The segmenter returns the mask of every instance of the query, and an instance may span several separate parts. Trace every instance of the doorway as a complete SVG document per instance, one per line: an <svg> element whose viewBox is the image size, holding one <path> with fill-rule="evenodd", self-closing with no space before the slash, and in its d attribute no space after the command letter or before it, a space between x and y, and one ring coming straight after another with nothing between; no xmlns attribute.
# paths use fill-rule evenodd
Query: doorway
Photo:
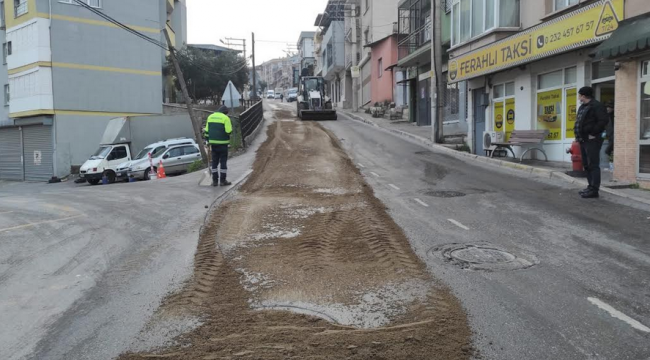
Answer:
<svg viewBox="0 0 650 360"><path fill-rule="evenodd" d="M426 126L431 125L431 109L430 86L430 79L426 79L419 82L418 87L417 99L418 113L418 120L417 122L418 126Z"/></svg>
<svg viewBox="0 0 650 360"><path fill-rule="evenodd" d="M473 146L476 154L481 155L485 154L484 147L483 139L483 135L486 130L486 123L485 110L487 106L486 100L485 88L480 88L472 91L473 106L474 120L474 142Z"/></svg>

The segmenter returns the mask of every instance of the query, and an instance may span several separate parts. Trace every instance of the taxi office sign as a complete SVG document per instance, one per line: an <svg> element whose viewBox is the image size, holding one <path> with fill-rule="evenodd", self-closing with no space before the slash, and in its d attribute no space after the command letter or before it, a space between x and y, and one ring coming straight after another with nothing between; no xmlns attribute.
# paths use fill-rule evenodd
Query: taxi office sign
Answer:
<svg viewBox="0 0 650 360"><path fill-rule="evenodd" d="M556 19L536 26L522 32L499 41L494 44L471 52L449 61L448 79L450 83L461 81L533 61L582 47L605 40L617 29L619 22L623 20L624 10L624 0L601 0L564 15Z"/></svg>

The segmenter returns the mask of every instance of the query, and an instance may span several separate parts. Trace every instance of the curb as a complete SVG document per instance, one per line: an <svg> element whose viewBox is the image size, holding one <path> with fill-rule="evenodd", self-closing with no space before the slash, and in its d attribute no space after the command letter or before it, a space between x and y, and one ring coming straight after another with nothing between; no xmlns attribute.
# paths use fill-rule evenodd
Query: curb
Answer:
<svg viewBox="0 0 650 360"><path fill-rule="evenodd" d="M438 152L446 154L462 160L470 161L472 160L512 169L520 171L538 177L552 179L558 179L573 185L588 186L586 181L574 178L568 175L563 172L534 167L532 166L495 159L464 152L453 150L438 144L434 143L429 139L400 130L383 127L372 121L345 111L338 111L354 120L397 135L414 140ZM650 200L639 198L610 188L602 187L602 192L645 204L650 206Z"/></svg>

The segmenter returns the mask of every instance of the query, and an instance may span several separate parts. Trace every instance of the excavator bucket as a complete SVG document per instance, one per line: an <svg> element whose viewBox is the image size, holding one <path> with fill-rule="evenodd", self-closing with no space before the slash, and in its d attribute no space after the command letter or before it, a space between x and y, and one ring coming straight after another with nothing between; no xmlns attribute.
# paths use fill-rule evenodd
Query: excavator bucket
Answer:
<svg viewBox="0 0 650 360"><path fill-rule="evenodd" d="M303 110L301 113L301 118L303 121L312 120L337 120L337 114L336 110Z"/></svg>

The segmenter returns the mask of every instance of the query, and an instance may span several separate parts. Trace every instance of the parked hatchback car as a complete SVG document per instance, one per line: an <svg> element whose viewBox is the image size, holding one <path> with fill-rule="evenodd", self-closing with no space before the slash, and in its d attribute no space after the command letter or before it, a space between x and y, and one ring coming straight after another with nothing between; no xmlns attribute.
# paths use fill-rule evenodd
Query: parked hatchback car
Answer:
<svg viewBox="0 0 650 360"><path fill-rule="evenodd" d="M172 146L187 145L192 145L197 143L193 139L189 138L176 138L157 142L147 146L131 160L121 163L116 170L116 180L124 180L128 179L128 171L132 164L144 159L148 159L148 154L151 152L152 156L156 156L161 152Z"/></svg>
<svg viewBox="0 0 650 360"><path fill-rule="evenodd" d="M140 180L149 180L151 176L151 170L155 173L160 162L162 161L166 174L170 175L186 173L190 165L196 161L202 159L198 145L194 144L190 145L183 145L170 147L162 150L157 153L152 153L153 170L148 157L132 163L128 171L128 177Z"/></svg>

